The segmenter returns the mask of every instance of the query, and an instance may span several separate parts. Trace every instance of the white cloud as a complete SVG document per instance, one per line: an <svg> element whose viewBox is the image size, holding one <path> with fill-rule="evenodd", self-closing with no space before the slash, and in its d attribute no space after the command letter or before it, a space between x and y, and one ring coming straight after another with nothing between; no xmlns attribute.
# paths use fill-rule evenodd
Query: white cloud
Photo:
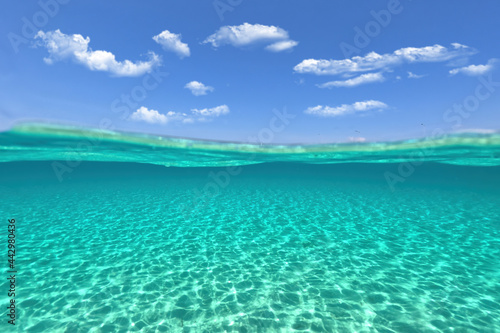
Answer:
<svg viewBox="0 0 500 333"><path fill-rule="evenodd" d="M377 73L373 73L363 74L359 76L347 80L339 81L333 81L327 82L317 86L321 88L344 87L352 87L364 84L376 82L383 82L385 79L381 72Z"/></svg>
<svg viewBox="0 0 500 333"><path fill-rule="evenodd" d="M409 71L408 72L408 78L414 79L418 79L427 76L425 75L418 75L413 73Z"/></svg>
<svg viewBox="0 0 500 333"><path fill-rule="evenodd" d="M88 45L90 41L89 37L84 38L79 34L67 35L58 30L45 32L39 31L34 38L40 40L39 44L45 47L49 53L49 57L43 59L48 64L52 64L55 62L66 59L70 59L85 66L91 70L108 72L116 76L139 76L149 72L160 63L160 58L154 53L149 53L149 61L130 62L130 60L118 61L115 59L115 55L107 51L98 50L94 52Z"/></svg>
<svg viewBox="0 0 500 333"><path fill-rule="evenodd" d="M362 137L350 137L348 138L349 142L358 143L366 142L366 138Z"/></svg>
<svg viewBox="0 0 500 333"><path fill-rule="evenodd" d="M130 116L129 120L136 121L142 121L154 124L165 124L169 122L174 121L185 123L203 122L208 121L216 117L230 113L229 107L226 104L211 108L197 109L192 109L190 113L183 113L170 111L165 114L160 113L157 110L149 109L143 106L138 109Z"/></svg>
<svg viewBox="0 0 500 333"><path fill-rule="evenodd" d="M471 129L460 129L455 131L455 133L466 133L483 134L493 134L498 132L498 131L491 129L484 129L478 128L475 128Z"/></svg>
<svg viewBox="0 0 500 333"><path fill-rule="evenodd" d="M401 48L389 54L379 54L375 52L371 52L364 56L356 56L349 59L337 60L313 59L306 59L294 67L294 71L300 73L309 73L319 75L337 75L347 73L353 73L387 69L405 63L434 62L440 62L459 57L465 57L475 53L476 51L466 46L457 43L453 43L451 48L447 48L437 44L436 45L417 48L413 47Z"/></svg>
<svg viewBox="0 0 500 333"><path fill-rule="evenodd" d="M135 112L130 116L130 119L136 121L144 121L150 123L160 123L162 124L167 123L168 119L167 115L162 114L157 111L152 109L150 110L143 106L142 106ZM172 115L171 111L167 114Z"/></svg>
<svg viewBox="0 0 500 333"><path fill-rule="evenodd" d="M211 92L215 89L213 87L204 85L203 83L196 81L192 81L188 83L187 83L184 88L186 88L190 90L193 95L197 96L206 95L208 91L209 92Z"/></svg>
<svg viewBox="0 0 500 333"><path fill-rule="evenodd" d="M205 117L218 117L218 116L226 114L230 112L229 107L226 105L222 105L215 107L211 108L197 109L192 109L193 114L198 116Z"/></svg>
<svg viewBox="0 0 500 333"><path fill-rule="evenodd" d="M290 40L286 40L284 41L280 41L267 46L265 49L269 51L275 52L279 52L291 49L297 45L298 45L298 42L296 41Z"/></svg>
<svg viewBox="0 0 500 333"><path fill-rule="evenodd" d="M245 23L238 26L224 26L220 28L213 34L207 37L202 43L210 43L213 47L218 47L224 45L231 45L236 47L240 47L258 43L272 43L266 47L266 50L274 52L278 52L291 49L299 43L289 39L288 32L280 27Z"/></svg>
<svg viewBox="0 0 500 333"><path fill-rule="evenodd" d="M152 39L162 46L164 50L169 51L175 52L180 58L189 57L190 55L190 50L188 44L181 42L181 35L179 34L172 33L168 30L164 30L164 31L157 35Z"/></svg>
<svg viewBox="0 0 500 333"><path fill-rule="evenodd" d="M366 100L368 101L356 102L352 104L343 104L337 107L324 106L320 105L306 109L304 113L326 117L333 117L356 113L357 112L362 112L371 110L376 109L384 109L388 107L385 103L379 101L373 100Z"/></svg>
<svg viewBox="0 0 500 333"><path fill-rule="evenodd" d="M477 76L485 74L492 70L494 67L494 63L498 60L496 59L491 59L484 65L471 65L459 68L456 68L448 72L452 75L455 75L459 73L471 76Z"/></svg>
<svg viewBox="0 0 500 333"><path fill-rule="evenodd" d="M306 81L302 78L299 79L295 81L294 82L298 85L303 85L305 82Z"/></svg>

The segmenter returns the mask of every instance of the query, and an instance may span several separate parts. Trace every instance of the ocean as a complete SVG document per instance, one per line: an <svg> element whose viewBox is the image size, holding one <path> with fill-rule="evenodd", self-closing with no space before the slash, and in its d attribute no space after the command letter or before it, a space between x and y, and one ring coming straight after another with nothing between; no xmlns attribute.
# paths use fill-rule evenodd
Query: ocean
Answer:
<svg viewBox="0 0 500 333"><path fill-rule="evenodd" d="M258 145L202 141L26 123L0 135L0 194L4 259L0 298L4 312L1 331L36 332L499 332L500 324L500 134L462 134L396 142L313 145ZM7 257L9 233L10 220L15 220L15 257ZM15 326L7 323L10 300L15 298ZM10 275L15 274L15 297L8 296ZM14 267L8 267L8 259L15 259Z"/></svg>

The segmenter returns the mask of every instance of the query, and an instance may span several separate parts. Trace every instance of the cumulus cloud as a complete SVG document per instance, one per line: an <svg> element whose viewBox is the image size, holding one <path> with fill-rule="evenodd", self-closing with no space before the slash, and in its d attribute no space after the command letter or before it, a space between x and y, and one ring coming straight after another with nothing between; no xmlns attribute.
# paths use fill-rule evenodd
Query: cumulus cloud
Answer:
<svg viewBox="0 0 500 333"><path fill-rule="evenodd" d="M131 115L129 119L133 121L141 121L156 124L165 124L174 121L184 123L189 123L209 121L214 118L227 114L231 111L227 105L222 105L212 108L196 109L192 109L190 113L183 113L170 111L165 114L160 113L157 110L149 109L143 106Z"/></svg>
<svg viewBox="0 0 500 333"><path fill-rule="evenodd" d="M425 75L418 75L413 73L409 71L408 72L408 78L414 79L418 79L427 76Z"/></svg>
<svg viewBox="0 0 500 333"><path fill-rule="evenodd" d="M383 82L385 79L381 72L377 73L373 73L363 74L359 76L346 80L336 81L332 81L328 82L318 85L318 87L322 88L345 87L352 87L364 84L376 82Z"/></svg>
<svg viewBox="0 0 500 333"><path fill-rule="evenodd" d="M306 59L294 67L294 71L298 73L307 73L319 75L333 75L348 74L378 70L387 70L395 66L405 63L436 62L441 62L460 57L466 57L477 52L468 46L454 43L449 48L439 45L428 46L419 48L412 47L402 48L397 50L392 53L383 54L381 55L375 52L371 52L364 56L356 56L349 59L337 60L313 59Z"/></svg>
<svg viewBox="0 0 500 333"><path fill-rule="evenodd" d="M497 60L498 59L491 59L484 65L471 65L459 68L456 68L449 71L450 75L455 75L459 73L471 76L476 76L483 75L491 71L494 67L494 65Z"/></svg>
<svg viewBox="0 0 500 333"><path fill-rule="evenodd" d="M181 42L181 35L179 34L172 33L168 30L164 30L164 31L157 35L153 37L154 41L161 45L164 50L169 51L175 52L180 58L189 57L190 55L190 50L188 44Z"/></svg>
<svg viewBox="0 0 500 333"><path fill-rule="evenodd" d="M279 52L291 49L297 45L298 45L298 42L296 41L290 40L286 40L284 41L280 41L267 46L266 47L265 49L272 52Z"/></svg>
<svg viewBox="0 0 500 333"><path fill-rule="evenodd" d="M150 123L161 123L161 124L165 123L169 120L168 119L167 115L159 113L157 110L149 109L145 108L147 107L142 106L130 116L130 119L136 121L142 121Z"/></svg>
<svg viewBox="0 0 500 333"><path fill-rule="evenodd" d="M361 112L378 109L384 109L388 107L385 103L379 101L373 100L366 100L368 101L357 102L350 104L343 104L339 106L335 107L325 106L319 105L314 107L310 107L305 110L305 113L308 114L326 117L334 117Z"/></svg>
<svg viewBox="0 0 500 333"><path fill-rule="evenodd" d="M191 81L185 85L185 88L189 89L193 95L198 96L205 95L208 93L206 92L211 92L215 89L213 87L204 85L203 83L196 81Z"/></svg>
<svg viewBox="0 0 500 333"><path fill-rule="evenodd" d="M274 52L279 52L291 49L299 43L289 39L288 32L280 27L245 23L238 26L224 26L220 28L213 34L207 37L203 42L205 44L210 44L214 47L219 47L223 45L231 45L237 47L247 46L258 43L264 43L268 44L266 50Z"/></svg>
<svg viewBox="0 0 500 333"><path fill-rule="evenodd" d="M139 76L149 72L161 62L159 58L155 53L149 52L149 61L143 61L133 62L129 60L119 61L115 60L115 55L110 52L100 50L94 51L89 47L90 37L85 38L79 34L67 35L58 30L45 32L39 31L34 38L38 40L38 46L43 46L49 51L49 57L44 58L44 61L49 64L66 59L70 59L85 66L91 70L108 72L116 76Z"/></svg>
<svg viewBox="0 0 500 333"><path fill-rule="evenodd" d="M222 105L215 107L211 108L197 109L192 109L193 114L198 116L205 117L217 117L221 115L228 114L230 111L228 106L226 105Z"/></svg>

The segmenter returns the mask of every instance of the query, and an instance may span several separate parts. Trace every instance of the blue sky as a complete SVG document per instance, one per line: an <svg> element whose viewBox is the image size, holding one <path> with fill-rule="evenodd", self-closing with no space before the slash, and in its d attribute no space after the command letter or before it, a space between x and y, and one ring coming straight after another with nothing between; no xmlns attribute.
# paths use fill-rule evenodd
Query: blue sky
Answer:
<svg viewBox="0 0 500 333"><path fill-rule="evenodd" d="M111 128L117 130L206 139L271 143L314 143L394 140L470 130L485 132L499 129L500 81L500 26L498 1L330 1L193 0L171 1L106 1L42 0L25 3L8 2L1 13L0 72L0 128L4 129L21 120L46 120L59 123Z"/></svg>

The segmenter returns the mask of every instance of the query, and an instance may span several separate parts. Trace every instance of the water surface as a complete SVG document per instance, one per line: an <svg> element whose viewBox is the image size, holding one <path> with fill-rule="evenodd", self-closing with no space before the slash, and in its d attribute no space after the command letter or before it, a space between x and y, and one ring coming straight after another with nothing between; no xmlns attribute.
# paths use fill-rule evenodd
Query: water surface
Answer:
<svg viewBox="0 0 500 333"><path fill-rule="evenodd" d="M0 135L0 217L17 219L18 321L15 330L22 332L493 332L500 331L500 176L498 135L466 135L391 143L307 146L259 146L198 141L44 126L25 126ZM1 293L2 304L8 304L6 293ZM0 325L9 329L5 317Z"/></svg>

